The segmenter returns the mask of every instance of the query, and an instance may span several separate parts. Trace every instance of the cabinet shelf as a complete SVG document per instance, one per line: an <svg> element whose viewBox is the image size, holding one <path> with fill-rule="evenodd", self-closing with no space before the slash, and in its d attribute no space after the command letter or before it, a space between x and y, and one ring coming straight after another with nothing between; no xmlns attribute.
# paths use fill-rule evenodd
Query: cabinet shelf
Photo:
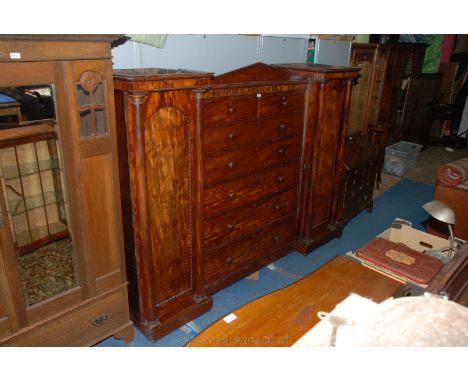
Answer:
<svg viewBox="0 0 468 382"><path fill-rule="evenodd" d="M48 192L44 192L44 194L38 194L29 196L24 199L18 198L17 202L13 201L9 201L8 206L8 210L11 216L17 216L36 209L56 204L63 204L64 200L57 191L50 191Z"/></svg>
<svg viewBox="0 0 468 382"><path fill-rule="evenodd" d="M45 237L49 236L53 236L55 238L59 238L68 237L68 229L66 225L60 222L54 222L47 226L43 226L37 227L31 230L25 230L16 232L16 244L19 249L19 254L22 255L29 252L32 248L32 250L37 249L32 245L35 241L39 241Z"/></svg>

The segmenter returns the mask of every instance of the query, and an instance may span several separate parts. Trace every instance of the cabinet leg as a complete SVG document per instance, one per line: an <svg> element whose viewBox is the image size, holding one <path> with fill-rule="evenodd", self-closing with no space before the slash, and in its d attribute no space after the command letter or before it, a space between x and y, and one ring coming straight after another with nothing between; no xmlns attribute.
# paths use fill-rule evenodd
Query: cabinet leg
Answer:
<svg viewBox="0 0 468 382"><path fill-rule="evenodd" d="M371 213L373 209L373 202L371 203L366 207L366 211L369 213Z"/></svg>
<svg viewBox="0 0 468 382"><path fill-rule="evenodd" d="M343 232L343 228L341 225L335 232L335 237L338 238L338 239L342 237Z"/></svg>
<svg viewBox="0 0 468 382"><path fill-rule="evenodd" d="M113 334L114 338L119 340L123 340L125 344L129 343L134 337L134 332L133 325L130 325L126 327L115 333Z"/></svg>

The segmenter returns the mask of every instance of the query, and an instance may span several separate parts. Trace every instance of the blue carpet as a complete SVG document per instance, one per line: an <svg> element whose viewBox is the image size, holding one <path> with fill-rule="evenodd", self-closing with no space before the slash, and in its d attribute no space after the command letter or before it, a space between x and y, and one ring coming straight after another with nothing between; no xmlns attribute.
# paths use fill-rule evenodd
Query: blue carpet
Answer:
<svg viewBox="0 0 468 382"><path fill-rule="evenodd" d="M316 249L306 256L293 252L275 262L275 266L302 277L314 271L335 256L358 248L388 228L395 218L401 218L412 222L414 228L424 230L424 223L428 216L421 206L426 202L432 200L434 187L405 179L382 194L374 202L374 207L372 213L362 212L350 221L345 227L341 238L335 239ZM213 297L213 308L208 312L193 320L193 325L186 326L175 330L157 342L151 342L138 331L134 330L135 337L128 345L111 337L96 345L106 347L118 347L122 346L135 347L153 346L152 347L182 346L195 335L197 329L204 329L209 325L245 303L292 283L296 279L266 268L262 268L258 280L243 279L217 293Z"/></svg>

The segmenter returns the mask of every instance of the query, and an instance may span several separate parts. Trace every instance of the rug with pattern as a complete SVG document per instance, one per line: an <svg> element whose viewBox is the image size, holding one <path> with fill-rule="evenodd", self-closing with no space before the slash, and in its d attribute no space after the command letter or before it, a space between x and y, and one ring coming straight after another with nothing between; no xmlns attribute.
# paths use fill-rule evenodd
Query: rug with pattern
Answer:
<svg viewBox="0 0 468 382"><path fill-rule="evenodd" d="M20 272L20 276L26 300L26 305L30 306L49 298L74 287L78 284L74 265L73 250L71 240L67 238L44 246L25 255L18 258Z"/></svg>

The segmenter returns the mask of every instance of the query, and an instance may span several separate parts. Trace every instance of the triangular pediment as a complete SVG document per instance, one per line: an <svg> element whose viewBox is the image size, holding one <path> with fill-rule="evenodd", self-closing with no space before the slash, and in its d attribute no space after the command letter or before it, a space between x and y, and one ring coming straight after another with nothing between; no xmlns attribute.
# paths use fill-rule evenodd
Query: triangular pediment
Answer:
<svg viewBox="0 0 468 382"><path fill-rule="evenodd" d="M243 83L278 81L285 81L302 80L303 78L286 70L281 69L259 62L251 65L240 68L214 77L213 84L220 84Z"/></svg>

